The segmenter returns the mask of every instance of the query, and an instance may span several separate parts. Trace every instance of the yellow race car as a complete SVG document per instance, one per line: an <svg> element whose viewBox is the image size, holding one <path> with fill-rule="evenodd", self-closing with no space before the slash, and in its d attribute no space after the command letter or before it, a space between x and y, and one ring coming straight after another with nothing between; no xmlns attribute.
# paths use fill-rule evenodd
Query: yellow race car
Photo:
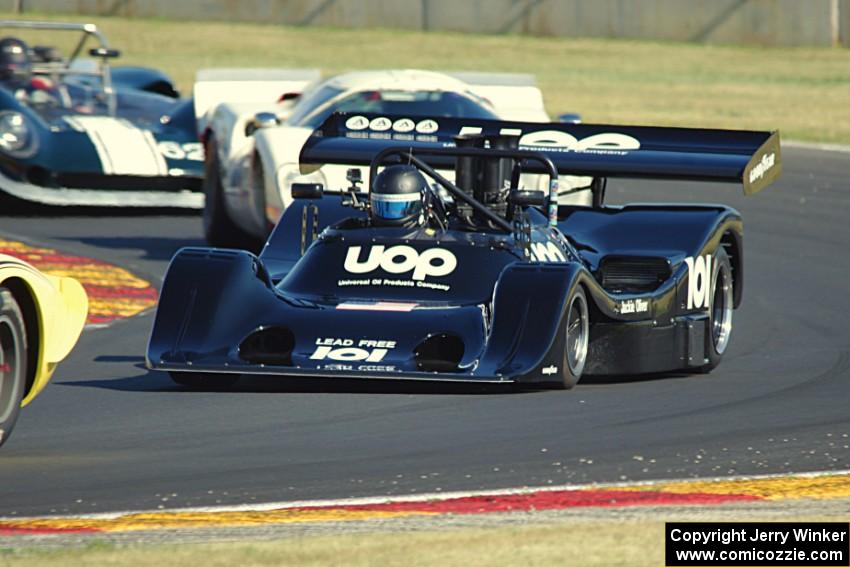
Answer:
<svg viewBox="0 0 850 567"><path fill-rule="evenodd" d="M0 446L7 440L14 426L21 408L26 405L46 386L58 363L67 356L75 344L86 322L88 298L81 284L75 279L44 274L25 262L11 256L0 254Z"/></svg>

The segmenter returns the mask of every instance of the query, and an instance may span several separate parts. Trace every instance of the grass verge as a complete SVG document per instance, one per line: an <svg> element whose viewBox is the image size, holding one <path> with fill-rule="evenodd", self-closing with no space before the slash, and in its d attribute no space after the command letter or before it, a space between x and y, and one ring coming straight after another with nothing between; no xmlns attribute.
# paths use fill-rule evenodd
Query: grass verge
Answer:
<svg viewBox="0 0 850 567"><path fill-rule="evenodd" d="M235 66L318 67L327 72L366 68L393 68L408 67L442 70L472 70L534 73L539 79L550 114L579 111L587 122L645 124L728 128L781 129L784 138L850 144L850 50L843 48L763 48L598 39L575 39L502 35L494 36L390 30L350 30L305 27L301 28L241 23L191 22L114 18L78 18L26 13L29 19L95 21L105 32L113 45L125 52L121 62L159 67L173 76L183 92L189 92L197 68ZM38 41L56 44L55 36L40 35Z"/></svg>
<svg viewBox="0 0 850 567"><path fill-rule="evenodd" d="M625 522L621 524L589 524L473 529L428 532L306 537L264 542L243 542L223 544L190 544L178 546L135 546L121 549L101 544L86 548L49 552L39 551L0 555L0 562L19 563L33 567L52 565L87 565L122 564L142 566L201 564L211 567L230 565L345 565L350 567L373 565L462 565L466 567L497 565L661 565L663 550L663 522Z"/></svg>
<svg viewBox="0 0 850 567"><path fill-rule="evenodd" d="M158 566L199 565L210 567L237 565L241 567L275 565L319 566L345 565L349 567L380 565L402 565L409 567L433 565L470 567L500 565L658 566L664 564L664 520L562 521L548 524L410 532L379 532L326 536L288 537L270 541L239 540L230 542L174 545L136 544L125 546L96 542L84 547L57 550L17 549L0 551L0 565L24 565L28 567L110 565ZM790 518L786 516L759 516L760 521L846 521L846 517L824 516ZM713 517L710 512L702 520L730 520L728 516Z"/></svg>

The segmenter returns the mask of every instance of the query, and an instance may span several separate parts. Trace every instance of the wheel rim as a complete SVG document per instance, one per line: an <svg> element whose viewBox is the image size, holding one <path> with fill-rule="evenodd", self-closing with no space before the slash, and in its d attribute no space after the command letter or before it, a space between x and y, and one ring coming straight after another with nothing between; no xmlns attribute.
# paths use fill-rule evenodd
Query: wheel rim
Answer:
<svg viewBox="0 0 850 567"><path fill-rule="evenodd" d="M730 269L728 263L721 263L715 275L713 289L711 313L711 328L712 340L715 351L719 354L723 354L728 345L732 328L733 298L733 289Z"/></svg>
<svg viewBox="0 0 850 567"><path fill-rule="evenodd" d="M586 361L588 341L588 311L584 295L576 294L571 301L567 318L566 348L567 354L567 363L573 376L580 377Z"/></svg>
<svg viewBox="0 0 850 567"><path fill-rule="evenodd" d="M11 415L19 398L18 391L22 384L20 359L22 355L21 351L20 338L7 317L3 316L0 320L0 422L5 422Z"/></svg>

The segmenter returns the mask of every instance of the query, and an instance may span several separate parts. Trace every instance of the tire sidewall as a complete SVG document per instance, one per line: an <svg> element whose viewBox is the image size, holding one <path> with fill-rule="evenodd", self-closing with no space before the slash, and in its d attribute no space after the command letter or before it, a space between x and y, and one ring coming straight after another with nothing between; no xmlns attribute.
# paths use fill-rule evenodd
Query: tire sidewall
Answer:
<svg viewBox="0 0 850 567"><path fill-rule="evenodd" d="M215 138L211 137L205 144L205 161L203 187L204 191L203 227L206 240L211 243L217 238L215 231L221 220L222 210L221 177L217 145Z"/></svg>
<svg viewBox="0 0 850 567"><path fill-rule="evenodd" d="M0 433L0 447L9 438L19 415L27 378L27 356L26 333L23 315L19 305L8 289L0 287L0 366L10 365L10 371L0 370Z"/></svg>
<svg viewBox="0 0 850 567"><path fill-rule="evenodd" d="M713 256L711 279L711 284L709 292L711 300L709 307L709 315L705 338L705 350L708 361L701 369L704 372L708 372L714 369L719 364L728 348L728 343L723 353L718 353L716 349L713 337L714 313L714 301L719 275L724 266L727 268L729 274L731 275L731 264L728 255L723 247L719 246Z"/></svg>
<svg viewBox="0 0 850 567"><path fill-rule="evenodd" d="M262 158L259 153L255 152L252 158L252 182L255 200L254 204L255 208L255 214L264 227L270 224L266 216L266 187L267 177L264 163ZM264 239L268 237L269 229ZM270 228L273 228L273 223Z"/></svg>
<svg viewBox="0 0 850 567"><path fill-rule="evenodd" d="M580 284L576 284L570 293L563 316L563 321L560 332L563 333L563 355L561 358L561 367L559 370L560 382L555 385L561 389L571 389L579 382L583 369L586 365L587 359L587 353L589 349L589 308L586 294L583 288ZM584 319L584 323L582 324L584 335L584 360L578 373L574 374L569 362L569 335L568 331L569 319L573 306L576 301L581 302Z"/></svg>
<svg viewBox="0 0 850 567"><path fill-rule="evenodd" d="M211 135L205 145L205 159L203 187L205 202L203 212L203 229L206 242L211 246L226 248L238 248L258 252L265 241L251 235L233 221L229 215L225 201L221 163L215 138Z"/></svg>

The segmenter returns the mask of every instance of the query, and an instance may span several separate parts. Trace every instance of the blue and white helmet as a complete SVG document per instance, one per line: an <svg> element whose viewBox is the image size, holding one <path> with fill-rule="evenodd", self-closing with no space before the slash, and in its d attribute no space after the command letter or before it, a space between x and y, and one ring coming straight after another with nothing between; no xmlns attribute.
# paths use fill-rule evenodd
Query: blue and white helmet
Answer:
<svg viewBox="0 0 850 567"><path fill-rule="evenodd" d="M427 193L427 182L423 175L413 165L393 165L387 167L377 175L372 185L370 193L371 216L373 224L385 226L413 226L424 222L424 204Z"/></svg>

